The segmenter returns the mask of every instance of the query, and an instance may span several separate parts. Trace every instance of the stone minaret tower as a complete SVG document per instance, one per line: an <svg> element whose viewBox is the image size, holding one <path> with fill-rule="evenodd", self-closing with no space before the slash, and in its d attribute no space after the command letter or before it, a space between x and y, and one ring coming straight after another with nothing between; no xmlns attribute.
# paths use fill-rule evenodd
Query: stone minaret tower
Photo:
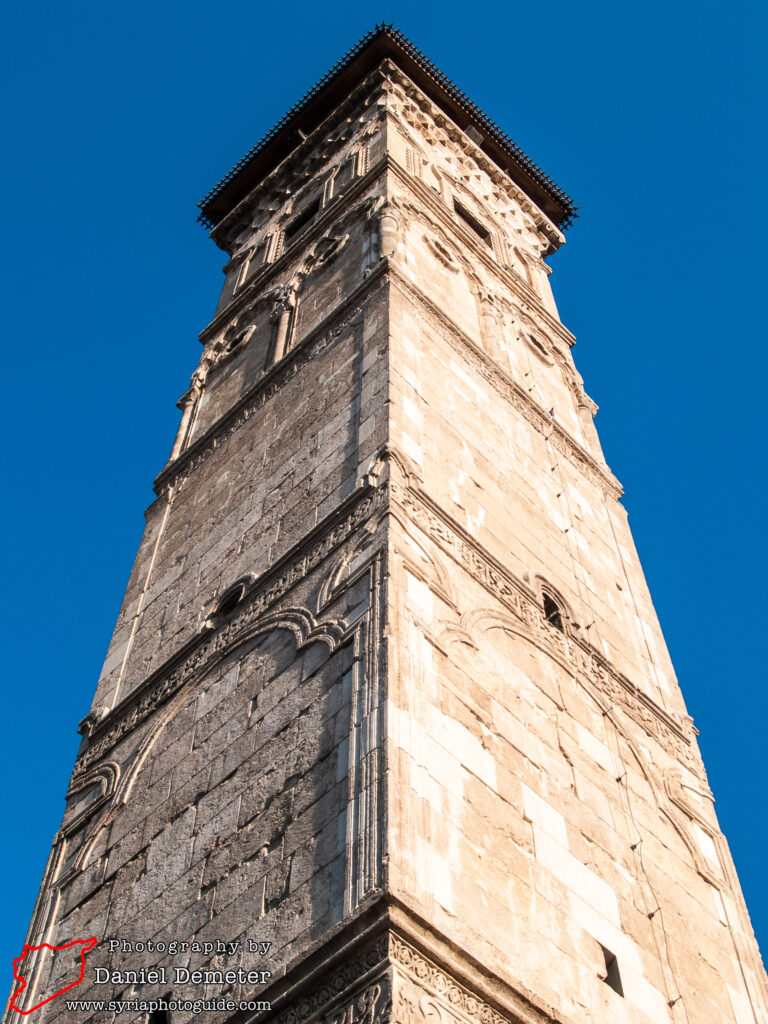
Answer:
<svg viewBox="0 0 768 1024"><path fill-rule="evenodd" d="M551 293L546 262L575 211L570 201L502 132L398 32L382 27L363 39L204 200L201 217L228 258L224 288L182 409L181 428L157 490L93 704L28 940L30 946L97 937L76 995L81 999L170 999L172 1009L68 1010L62 996L33 1011L32 1021L185 1023L194 1017L189 1000L208 1000L200 1019L214 1023L274 1020L280 1024L648 1024L766 1024L766 977L697 747L620 502L621 488L603 459L586 395ZM63 987L72 964L31 952L27 1007Z"/></svg>

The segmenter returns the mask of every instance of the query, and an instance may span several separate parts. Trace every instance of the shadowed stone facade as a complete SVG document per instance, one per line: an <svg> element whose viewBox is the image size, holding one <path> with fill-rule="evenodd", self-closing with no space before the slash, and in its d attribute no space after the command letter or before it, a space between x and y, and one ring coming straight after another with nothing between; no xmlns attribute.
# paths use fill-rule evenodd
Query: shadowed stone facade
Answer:
<svg viewBox="0 0 768 1024"><path fill-rule="evenodd" d="M366 38L204 202L203 217L229 261L217 314L202 334L203 355L186 394L173 454L162 473L97 690L29 936L29 946L97 937L77 999L268 1000L272 1009L203 1009L204 1020L293 1024L543 1024L679 1022L757 1024L768 1022L765 973L688 718L619 499L622 489L603 459L586 395L550 290L546 262L574 211L570 201L395 31L384 28ZM145 1011L71 1010L57 997L29 1018L42 1021L147 1021ZM73 964L61 957L33 965L27 1006L66 984ZM183 971L262 972L259 982L185 982ZM186 1024L195 1012L178 1008L163 1020Z"/></svg>

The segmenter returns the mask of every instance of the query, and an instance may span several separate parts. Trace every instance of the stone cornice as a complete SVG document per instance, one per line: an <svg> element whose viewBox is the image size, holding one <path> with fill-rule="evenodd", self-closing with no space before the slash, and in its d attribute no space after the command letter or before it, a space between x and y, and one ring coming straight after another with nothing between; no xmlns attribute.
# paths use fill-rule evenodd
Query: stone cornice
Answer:
<svg viewBox="0 0 768 1024"><path fill-rule="evenodd" d="M416 285L407 278L393 263L390 269L390 278L411 299L416 299L446 331L448 339L461 352L470 356L481 375L501 394L519 410L537 431L547 436L555 449L568 458L604 491L618 500L623 493L623 487L607 466L602 465L551 416L546 413L496 362L489 357Z"/></svg>
<svg viewBox="0 0 768 1024"><path fill-rule="evenodd" d="M566 226L577 212L573 202L528 156L401 33L387 25L380 25L366 36L295 106L266 135L201 202L201 220L211 226L223 220L235 205L296 148L295 137L312 135L324 118L325 112L344 100L370 72L386 60L396 64L415 85L462 131L472 130L480 141L476 143L494 163L526 192L554 223Z"/></svg>
<svg viewBox="0 0 768 1024"><path fill-rule="evenodd" d="M211 237L224 251L228 251L227 232L237 229L255 195L279 194L287 184L295 182L298 173L305 169L305 165L320 160L325 165L330 164L347 143L339 140L331 141L333 134L354 112L371 105L375 96L375 90L380 87L384 79L381 68L376 68L335 108L328 115L317 128L303 139L297 139L297 144L283 161L262 181L245 195L211 232ZM311 171L316 174L320 166L315 166Z"/></svg>
<svg viewBox="0 0 768 1024"><path fill-rule="evenodd" d="M565 241L563 233L555 224L528 196L513 180L500 172L498 168L474 142L451 120L435 108L423 90L419 89L414 82L394 65L389 64L388 70L391 80L402 89L405 97L412 102L417 104L422 112L453 146L457 147L483 171L493 182L495 186L502 189L508 197L532 217L538 229L546 240L550 252L557 250Z"/></svg>

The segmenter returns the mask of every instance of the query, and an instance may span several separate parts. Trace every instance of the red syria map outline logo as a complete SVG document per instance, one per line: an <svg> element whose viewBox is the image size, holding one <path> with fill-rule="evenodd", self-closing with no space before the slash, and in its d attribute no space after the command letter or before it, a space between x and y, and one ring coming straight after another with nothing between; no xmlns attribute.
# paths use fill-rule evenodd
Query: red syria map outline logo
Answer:
<svg viewBox="0 0 768 1024"><path fill-rule="evenodd" d="M10 1005L17 1013L27 1015L82 982L85 971L85 954L93 949L97 943L96 936L86 940L74 940L62 946L52 946L46 943L36 946L24 945L22 954L13 960L14 970L14 981L21 981L21 986L12 994ZM26 990L27 982L23 976L17 973L18 964L30 953L42 949L48 949L52 951L61 951L81 944L82 948L80 952L80 975L78 979L29 1009L24 1010L15 1005L15 1001Z"/></svg>

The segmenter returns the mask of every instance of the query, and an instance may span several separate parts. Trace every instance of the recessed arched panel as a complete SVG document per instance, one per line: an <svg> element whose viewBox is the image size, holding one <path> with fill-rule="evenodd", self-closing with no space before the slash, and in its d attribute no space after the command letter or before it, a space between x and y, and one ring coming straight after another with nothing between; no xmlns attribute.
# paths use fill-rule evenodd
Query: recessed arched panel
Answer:
<svg viewBox="0 0 768 1024"><path fill-rule="evenodd" d="M226 651L216 653L189 683L151 720L143 741L131 756L109 808L84 839L83 848L97 849L105 882L121 887L128 872L137 877L127 897L139 910L144 900L152 901L154 927L172 929L174 920L184 911L204 924L216 890L224 901L241 887L258 918L293 900L293 890L307 886L297 903L329 889L331 874L344 878L348 797L350 673L351 655L336 626L318 625L307 612L295 609L274 613L232 639ZM297 881L310 849L322 840L323 858L302 882ZM323 913L343 914L341 890L335 904L327 898Z"/></svg>

